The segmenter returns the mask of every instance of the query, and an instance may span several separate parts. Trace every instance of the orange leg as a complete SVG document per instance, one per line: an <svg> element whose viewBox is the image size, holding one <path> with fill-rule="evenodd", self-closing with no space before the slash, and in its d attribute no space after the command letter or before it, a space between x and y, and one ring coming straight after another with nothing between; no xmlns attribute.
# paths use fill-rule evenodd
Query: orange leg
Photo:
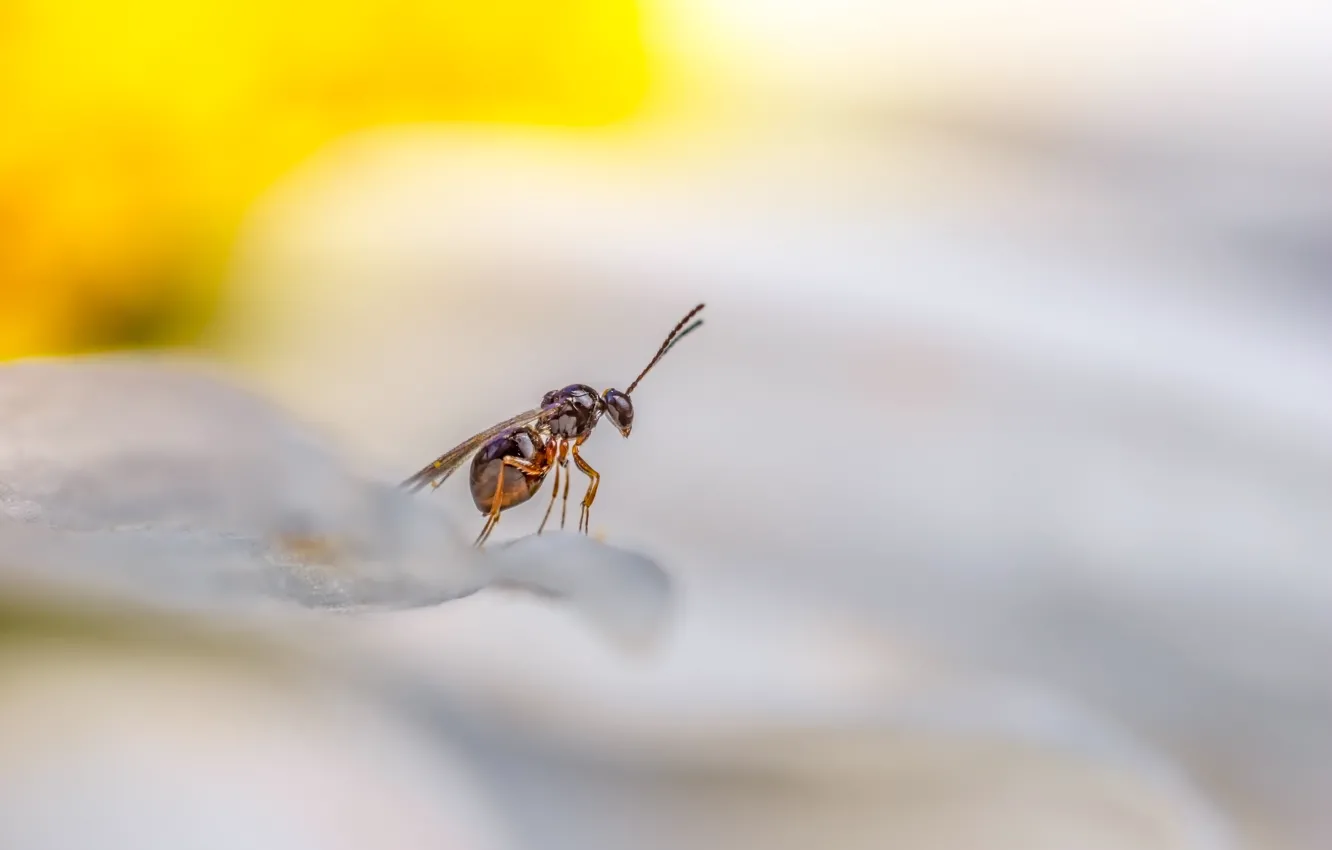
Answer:
<svg viewBox="0 0 1332 850"><path fill-rule="evenodd" d="M561 520L561 529L565 528L567 516L567 507L571 478L571 474L568 469L567 457L562 455L560 459L560 466L564 469L565 475Z"/></svg>
<svg viewBox="0 0 1332 850"><path fill-rule="evenodd" d="M542 520L537 531L538 535L542 534L545 526L549 518L558 494L560 483L560 467L556 466L551 498Z"/></svg>
<svg viewBox="0 0 1332 850"><path fill-rule="evenodd" d="M497 477L496 492L488 518L480 534L474 543L474 547L480 548L488 538L498 522L499 516L505 506L502 500L504 479L502 468ZM504 457L502 461L503 465L515 468L527 474L538 475L544 471L541 467L513 457Z"/></svg>
<svg viewBox="0 0 1332 850"><path fill-rule="evenodd" d="M590 528L590 508L595 498L599 484L600 476L580 455L578 451L578 442L572 448L572 456L575 463L590 479L589 487L582 501L582 510L580 516L579 530L587 534Z"/></svg>
<svg viewBox="0 0 1332 850"><path fill-rule="evenodd" d="M549 518L559 491L561 466L563 467L567 478L567 465L564 461L564 455L566 451L565 444L561 441L557 452L561 463L555 467L555 479L552 490L552 496L537 532L538 536L542 533ZM567 499L567 482L566 484L566 501Z"/></svg>

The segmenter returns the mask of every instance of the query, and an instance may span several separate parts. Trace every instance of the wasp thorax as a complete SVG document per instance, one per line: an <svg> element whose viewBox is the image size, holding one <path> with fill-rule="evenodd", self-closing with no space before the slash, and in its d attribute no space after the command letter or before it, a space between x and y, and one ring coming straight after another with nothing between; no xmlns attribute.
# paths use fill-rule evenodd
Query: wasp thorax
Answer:
<svg viewBox="0 0 1332 850"><path fill-rule="evenodd" d="M627 394L615 389L608 389L603 394L603 402L606 408L606 414L611 421L624 437L628 437L632 428L634 413L632 401Z"/></svg>
<svg viewBox="0 0 1332 850"><path fill-rule="evenodd" d="M553 436L568 440L583 438L590 434L602 412L601 401L593 387L582 384L574 384L546 394L543 400L543 407L551 406L544 418L545 425Z"/></svg>

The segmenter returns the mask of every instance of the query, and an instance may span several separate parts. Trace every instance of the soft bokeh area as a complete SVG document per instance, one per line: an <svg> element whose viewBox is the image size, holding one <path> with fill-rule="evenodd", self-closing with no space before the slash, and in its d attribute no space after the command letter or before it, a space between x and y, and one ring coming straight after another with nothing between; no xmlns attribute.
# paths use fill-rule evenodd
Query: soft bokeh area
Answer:
<svg viewBox="0 0 1332 850"><path fill-rule="evenodd" d="M259 196L325 145L359 129L403 122L472 121L597 125L633 114L645 94L646 64L638 8L629 0L573 0L558 5L528 0L491 5L462 2L319 3L204 2L185 4L148 0L121 3L13 0L0 9L0 97L6 128L0 140L0 358L193 340L212 317L240 224Z"/></svg>
<svg viewBox="0 0 1332 850"><path fill-rule="evenodd" d="M682 0L288 5L19 2L0 14L0 375L0 667L22 698L0 697L0 847L203 847L732 848L1321 848L1332 835L1332 521L1332 51L1332 10L1312 1L1147 3ZM537 530L550 490L503 514L486 550L467 547L482 525L462 474L412 497L396 484L453 445L573 382L624 389L688 308L705 301L704 321L638 387L630 439L603 422L581 451L602 477L587 536ZM572 517L587 480L574 473Z"/></svg>

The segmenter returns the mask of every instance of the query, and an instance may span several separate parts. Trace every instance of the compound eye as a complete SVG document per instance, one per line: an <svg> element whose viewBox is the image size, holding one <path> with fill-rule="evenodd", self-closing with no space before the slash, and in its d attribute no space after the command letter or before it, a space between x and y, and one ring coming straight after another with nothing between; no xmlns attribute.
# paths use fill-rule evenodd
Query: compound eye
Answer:
<svg viewBox="0 0 1332 850"><path fill-rule="evenodd" d="M604 397L608 415L612 422L626 437L632 426L634 414L632 402L627 395L617 390L612 389L605 392Z"/></svg>

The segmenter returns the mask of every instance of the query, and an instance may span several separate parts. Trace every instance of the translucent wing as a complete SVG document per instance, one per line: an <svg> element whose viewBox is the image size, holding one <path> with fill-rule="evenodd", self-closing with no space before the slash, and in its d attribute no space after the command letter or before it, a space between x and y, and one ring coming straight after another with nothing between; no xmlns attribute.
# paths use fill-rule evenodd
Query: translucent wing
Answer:
<svg viewBox="0 0 1332 850"><path fill-rule="evenodd" d="M543 407L526 411L497 424L477 434L445 453L399 485L415 493L431 482L436 488L455 472L459 466L481 447L487 441L505 429L528 424L538 418L547 408Z"/></svg>

